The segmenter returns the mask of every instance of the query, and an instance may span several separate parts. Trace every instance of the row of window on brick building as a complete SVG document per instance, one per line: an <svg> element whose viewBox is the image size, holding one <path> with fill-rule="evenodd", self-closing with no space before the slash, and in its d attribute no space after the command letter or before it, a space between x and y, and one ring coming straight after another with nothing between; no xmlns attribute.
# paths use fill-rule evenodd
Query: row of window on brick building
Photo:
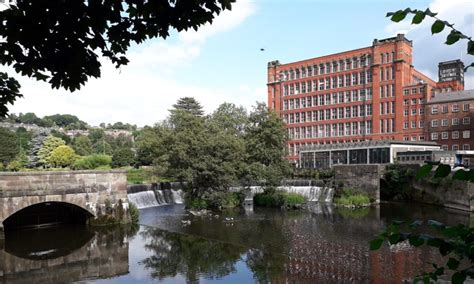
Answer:
<svg viewBox="0 0 474 284"><path fill-rule="evenodd" d="M327 124L308 126L296 127L288 128L288 137L291 139L300 139L323 138L335 137L356 136L363 135L372 133L372 121L361 121L357 122L351 122L343 123Z"/></svg>
<svg viewBox="0 0 474 284"><path fill-rule="evenodd" d="M452 144L451 147L451 149L449 149L449 146L447 145L441 145L442 150L447 151L447 150L452 150L455 151L460 150L459 144ZM470 148L470 144L465 144L467 143L463 144L462 145L462 150L471 150Z"/></svg>
<svg viewBox="0 0 474 284"><path fill-rule="evenodd" d="M449 126L449 119L443 119L437 120L439 119L433 119L435 120L431 120L431 127L435 128L439 126L441 123L441 126ZM460 125L460 119L458 118L452 118L451 123L452 121L452 126ZM470 125L470 117L463 117L462 122L463 125ZM440 124L438 123L439 121L440 123Z"/></svg>
<svg viewBox="0 0 474 284"><path fill-rule="evenodd" d="M283 117L284 122L287 124L324 121L339 119L343 119L352 118L372 116L372 105L356 105L352 106L335 108L320 110L316 110L310 111L285 114Z"/></svg>
<svg viewBox="0 0 474 284"><path fill-rule="evenodd" d="M330 94L324 94L309 96L301 98L289 99L284 100L283 105L283 110L288 110L305 108L338 104L345 103L361 101L368 101L372 100L372 88L362 89L343 92L334 93Z"/></svg>
<svg viewBox="0 0 474 284"><path fill-rule="evenodd" d="M433 105L431 108L431 113L433 114L437 114L439 111L439 106L437 105ZM459 104L452 104L451 107L451 112L459 112ZM449 110L449 106L445 104L441 106L441 112L443 113L447 113ZM470 104L468 103L464 103L463 106L462 110L465 111L469 111L470 109Z"/></svg>
<svg viewBox="0 0 474 284"><path fill-rule="evenodd" d="M300 68L285 70L280 73L281 79L286 80L295 80L310 77L322 75L351 70L363 67L371 64L371 55L365 55L365 56L349 58L335 61L316 64L308 66L303 66Z"/></svg>
<svg viewBox="0 0 474 284"><path fill-rule="evenodd" d="M451 132L451 139L460 139L460 131L444 131L446 132L432 132L431 135L431 140L435 141L439 139L441 136L441 140L445 140L449 139L449 133ZM463 130L462 133L462 138L465 139L471 139L470 130Z"/></svg>
<svg viewBox="0 0 474 284"><path fill-rule="evenodd" d="M372 82L372 74L369 70L368 72L355 73L337 76L332 77L322 78L318 80L310 80L302 82L288 83L283 85L283 96L296 95L303 93L307 93L319 91L328 90L359 85Z"/></svg>
<svg viewBox="0 0 474 284"><path fill-rule="evenodd" d="M300 68L291 69L282 71L280 75L282 80L296 80L304 78L322 75L351 70L372 65L371 54L366 54L359 57L355 57L337 60L329 62L321 63L308 66L303 66ZM392 63L395 59L395 52L393 51L390 53L380 53L380 60L381 64ZM389 80L389 78L394 79L394 70L391 68L381 69L381 80Z"/></svg>

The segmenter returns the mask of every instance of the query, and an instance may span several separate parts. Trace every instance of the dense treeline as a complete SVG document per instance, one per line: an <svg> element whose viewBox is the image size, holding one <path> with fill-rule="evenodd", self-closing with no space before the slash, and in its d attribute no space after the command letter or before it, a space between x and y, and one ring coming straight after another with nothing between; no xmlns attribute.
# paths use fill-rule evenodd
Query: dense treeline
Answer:
<svg viewBox="0 0 474 284"><path fill-rule="evenodd" d="M244 108L227 103L220 105L216 111L210 115L204 117L202 109L198 102L191 98L183 98L178 101L170 111L170 115L165 121L144 129L139 133L136 139L137 149L136 158L140 163L152 165L156 175L178 181L185 182L188 187L188 205L195 207L220 207L228 200L228 187L238 185L242 186L260 184L270 188L280 183L281 179L289 174L290 166L286 158L285 148L286 134L282 120L262 103L258 103L249 114Z"/></svg>
<svg viewBox="0 0 474 284"><path fill-rule="evenodd" d="M14 131L3 128L0 128L0 169L4 170L17 171L27 169L44 169L59 168L82 169L95 169L100 168L105 169L113 167L122 167L134 165L135 160L133 136L129 136L122 134L115 136L107 135L103 129L94 129L89 131L89 135L77 135L73 137L68 136L62 132L53 130L49 133L42 130L36 131L32 130L28 132L24 127L19 127Z"/></svg>
<svg viewBox="0 0 474 284"><path fill-rule="evenodd" d="M222 104L211 115L205 115L200 104L193 98L187 97L179 100L172 108L167 119L153 126L134 131L132 136L122 134L115 136L107 135L104 129L89 129L88 135L67 136L62 132L54 130L49 133L28 131L20 127L15 132L1 128L0 139L0 168L15 171L27 168L36 169L40 168L101 169L136 166L147 166L151 171L151 176L182 182L189 187L188 198L194 202L195 207L219 207L225 202L229 187L260 184L270 188L279 184L281 179L290 173L290 166L286 158L285 148L286 134L282 120L262 103L257 103L249 113L242 107L227 103ZM43 118L52 120L57 125L65 126L80 123L77 117L56 115ZM30 121L34 116L25 114L18 117L25 123L24 116Z"/></svg>
<svg viewBox="0 0 474 284"><path fill-rule="evenodd" d="M30 112L31 113L27 113L11 114L7 117L2 119L1 121L13 123L19 123L36 125L36 126L48 128L56 127L61 128L68 130L86 130L91 128L87 123L81 120L76 116L68 114L57 114L49 116L45 116L41 118ZM120 122L116 122L112 124L100 123L99 127L103 129L118 130L124 130L133 131L137 130L137 126L127 123Z"/></svg>

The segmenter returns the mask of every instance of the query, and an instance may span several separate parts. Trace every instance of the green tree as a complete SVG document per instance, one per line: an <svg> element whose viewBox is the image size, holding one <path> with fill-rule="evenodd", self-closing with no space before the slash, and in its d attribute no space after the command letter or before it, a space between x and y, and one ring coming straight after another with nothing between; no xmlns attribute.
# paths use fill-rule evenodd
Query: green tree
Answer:
<svg viewBox="0 0 474 284"><path fill-rule="evenodd" d="M38 132L33 137L31 143L31 145L28 157L29 162L28 165L30 168L34 168L38 167L43 166L43 163L41 162L38 154L43 145L43 142L48 135L46 132Z"/></svg>
<svg viewBox="0 0 474 284"><path fill-rule="evenodd" d="M20 113L18 118L20 123L29 124L33 124L38 125L41 121L42 120L35 115L36 114L29 112L31 113L26 113L24 114Z"/></svg>
<svg viewBox="0 0 474 284"><path fill-rule="evenodd" d="M121 147L123 148L116 149L112 157L112 166L115 167L122 167L129 166L133 164L135 160L135 154L131 149L126 147Z"/></svg>
<svg viewBox="0 0 474 284"><path fill-rule="evenodd" d="M20 151L20 148L17 142L17 137L14 132L11 131L5 128L0 128L0 163L4 166L11 162Z"/></svg>
<svg viewBox="0 0 474 284"><path fill-rule="evenodd" d="M280 184L282 178L289 175L291 171L290 165L286 158L286 144L287 134L282 119L274 112L268 109L264 103L258 103L250 114L244 137L246 145L246 162L248 165L247 173L245 177L248 183L262 182L270 188Z"/></svg>
<svg viewBox="0 0 474 284"><path fill-rule="evenodd" d="M30 145L32 138L33 135L32 132L27 131L24 127L20 127L16 129L16 133L19 145L21 149L21 151L26 152L28 152L30 149Z"/></svg>
<svg viewBox="0 0 474 284"><path fill-rule="evenodd" d="M12 65L17 72L39 80L46 81L54 88L62 87L72 91L79 89L91 77L99 78L101 66L98 54L111 60L117 68L128 63L126 56L129 47L155 37L168 38L170 28L179 31L191 29L197 30L201 25L211 22L222 10L231 9L231 4L236 0L154 1L116 0L112 1L72 1L52 0L45 3L34 1L17 1L15 6L0 12L0 37L8 43L1 46L0 62L5 65ZM2 71L0 75L0 103L2 107L1 116L6 114L6 104L12 102L19 96L19 83Z"/></svg>
<svg viewBox="0 0 474 284"><path fill-rule="evenodd" d="M249 120L248 115L245 109L241 106L237 107L235 104L229 103L222 103L213 113L211 117L212 122L217 124L222 130L229 132L236 135L243 135L247 124Z"/></svg>
<svg viewBox="0 0 474 284"><path fill-rule="evenodd" d="M70 147L65 145L61 145L54 149L51 153L49 157L49 164L53 167L69 167L73 165L77 158L77 156L74 150Z"/></svg>
<svg viewBox="0 0 474 284"><path fill-rule="evenodd" d="M183 111L195 116L202 116L204 113L202 109L202 107L198 101L192 97L183 97L178 100L176 104L173 105L173 109L169 111L171 112L171 113L179 111Z"/></svg>
<svg viewBox="0 0 474 284"><path fill-rule="evenodd" d="M81 156L86 156L92 154L92 144L90 140L87 136L81 135L75 136L72 142L72 146L76 153Z"/></svg>
<svg viewBox="0 0 474 284"><path fill-rule="evenodd" d="M138 133L135 141L136 147L136 159L138 164L143 165L151 165L155 159L161 155L162 151L162 138L166 136L167 129L161 125L156 125L153 127L146 127Z"/></svg>
<svg viewBox="0 0 474 284"><path fill-rule="evenodd" d="M89 132L89 136L88 136L92 144L94 144L98 142L99 141L103 141L101 140L105 139L105 133L103 129L91 129Z"/></svg>
<svg viewBox="0 0 474 284"><path fill-rule="evenodd" d="M51 154L56 148L60 146L65 145L65 141L60 138L50 135L44 139L42 146L39 150L37 155L38 155L40 163L47 166L52 166L50 159L51 155Z"/></svg>
<svg viewBox="0 0 474 284"><path fill-rule="evenodd" d="M67 135L64 132L53 129L54 130L51 130L50 134L55 137L62 139L67 144L71 144L71 138Z"/></svg>

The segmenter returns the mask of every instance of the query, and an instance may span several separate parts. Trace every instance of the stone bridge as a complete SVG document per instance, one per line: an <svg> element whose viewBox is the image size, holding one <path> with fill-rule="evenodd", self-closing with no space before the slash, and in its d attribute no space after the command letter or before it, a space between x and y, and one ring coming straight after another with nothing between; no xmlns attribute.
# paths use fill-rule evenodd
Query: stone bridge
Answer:
<svg viewBox="0 0 474 284"><path fill-rule="evenodd" d="M81 171L0 173L0 231L7 230L9 226L45 224L71 220L85 222L100 217L110 208L121 202L125 211L128 207L126 171L118 170L109 171Z"/></svg>

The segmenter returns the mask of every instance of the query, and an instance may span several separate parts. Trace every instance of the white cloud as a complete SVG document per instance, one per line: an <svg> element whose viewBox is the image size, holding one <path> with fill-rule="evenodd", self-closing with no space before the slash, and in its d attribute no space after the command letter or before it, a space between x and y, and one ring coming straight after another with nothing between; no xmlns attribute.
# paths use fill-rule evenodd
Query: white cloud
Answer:
<svg viewBox="0 0 474 284"><path fill-rule="evenodd" d="M108 62L104 60L102 70L102 77L98 79L92 79L79 91L72 93L62 90L52 90L48 84L23 77L19 78L22 88L22 92L25 96L10 107L11 112L34 112L40 116L62 113L74 114L93 125L97 125L101 122L112 122L119 121L142 125L150 125L163 119L168 115L168 111L178 98L185 96L192 96L199 100L207 112L211 112L221 103L225 101L243 105L247 107L254 103L255 94L259 91L258 98L266 98L266 92L249 87L243 92L238 84L224 89L200 86L189 82L184 82L179 75L180 68L191 68L193 60L199 57L206 40L211 36L231 30L240 24L255 11L255 5L249 1L239 1L233 7L232 11L225 11L215 19L213 25L205 25L197 32L186 32L178 35L177 40L169 39L168 41L154 40L133 48L128 54L129 64L117 70Z"/></svg>
<svg viewBox="0 0 474 284"><path fill-rule="evenodd" d="M461 40L456 44L449 46L444 44L446 37L449 32L447 28L441 33L432 35L430 27L434 20L427 17L421 25L411 25L411 17L407 17L407 19L399 23L390 23L385 29L390 37L398 33L405 33L408 39L413 40L414 66L421 71L424 71L434 79L437 80L437 66L439 62L456 59L461 59L465 64L469 64L474 61L474 56L467 55L467 41ZM438 14L437 17L441 19L455 24L456 28L465 34L470 36L474 36L474 3L470 0L434 0L429 6L430 10ZM466 89L474 89L474 71L472 67L465 76L465 85Z"/></svg>

